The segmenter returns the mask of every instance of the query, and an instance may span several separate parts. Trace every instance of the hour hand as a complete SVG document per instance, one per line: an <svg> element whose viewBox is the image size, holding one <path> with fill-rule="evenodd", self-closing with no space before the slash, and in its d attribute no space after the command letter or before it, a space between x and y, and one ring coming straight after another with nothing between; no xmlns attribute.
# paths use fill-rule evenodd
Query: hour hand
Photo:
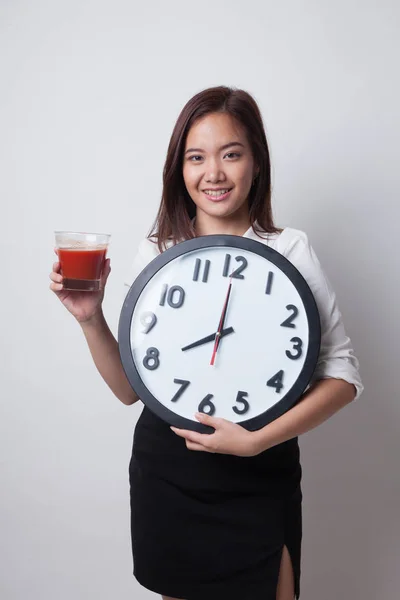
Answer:
<svg viewBox="0 0 400 600"><path fill-rule="evenodd" d="M216 337L216 333L214 333L197 341L182 348L182 352L204 344L210 342L214 341ZM221 332L220 336L221 338L235 331L232 327L228 327L230 328L223 329Z"/></svg>

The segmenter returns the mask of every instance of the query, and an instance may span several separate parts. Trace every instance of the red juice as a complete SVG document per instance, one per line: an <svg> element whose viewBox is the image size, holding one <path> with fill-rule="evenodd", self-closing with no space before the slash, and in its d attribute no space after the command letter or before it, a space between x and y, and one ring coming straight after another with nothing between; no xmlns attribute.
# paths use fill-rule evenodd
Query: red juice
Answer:
<svg viewBox="0 0 400 600"><path fill-rule="evenodd" d="M58 248L58 255L61 266L61 273L63 276L63 285L65 289L88 291L100 291L100 278L107 252L107 248L93 249L82 249Z"/></svg>

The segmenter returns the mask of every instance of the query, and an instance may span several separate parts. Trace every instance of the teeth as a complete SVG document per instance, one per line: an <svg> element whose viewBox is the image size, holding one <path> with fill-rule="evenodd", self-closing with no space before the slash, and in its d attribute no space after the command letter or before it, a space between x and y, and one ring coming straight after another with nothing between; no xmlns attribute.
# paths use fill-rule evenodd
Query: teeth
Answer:
<svg viewBox="0 0 400 600"><path fill-rule="evenodd" d="M217 191L209 190L205 190L205 193L208 195L216 197L220 196L228 192L229 190L230 189L226 189L224 190Z"/></svg>

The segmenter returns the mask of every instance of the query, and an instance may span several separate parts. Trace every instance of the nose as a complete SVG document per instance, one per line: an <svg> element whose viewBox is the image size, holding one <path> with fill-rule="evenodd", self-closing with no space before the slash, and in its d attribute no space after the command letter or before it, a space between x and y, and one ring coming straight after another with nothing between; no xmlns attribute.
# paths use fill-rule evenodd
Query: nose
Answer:
<svg viewBox="0 0 400 600"><path fill-rule="evenodd" d="M226 179L224 172L220 164L217 160L209 160L206 166L205 181L208 183L217 183Z"/></svg>

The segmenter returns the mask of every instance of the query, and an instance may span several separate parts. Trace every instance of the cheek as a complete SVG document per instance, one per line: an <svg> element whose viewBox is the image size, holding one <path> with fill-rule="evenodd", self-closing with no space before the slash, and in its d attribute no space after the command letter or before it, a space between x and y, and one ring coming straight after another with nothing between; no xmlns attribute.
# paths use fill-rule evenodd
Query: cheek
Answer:
<svg viewBox="0 0 400 600"><path fill-rule="evenodd" d="M236 184L241 186L242 187L246 187L252 184L252 169L247 165L246 165L236 171L234 178L236 182Z"/></svg>
<svg viewBox="0 0 400 600"><path fill-rule="evenodd" d="M193 187L195 185L196 179L195 175L190 168L185 168L184 166L183 171L183 176L185 184L187 188Z"/></svg>

